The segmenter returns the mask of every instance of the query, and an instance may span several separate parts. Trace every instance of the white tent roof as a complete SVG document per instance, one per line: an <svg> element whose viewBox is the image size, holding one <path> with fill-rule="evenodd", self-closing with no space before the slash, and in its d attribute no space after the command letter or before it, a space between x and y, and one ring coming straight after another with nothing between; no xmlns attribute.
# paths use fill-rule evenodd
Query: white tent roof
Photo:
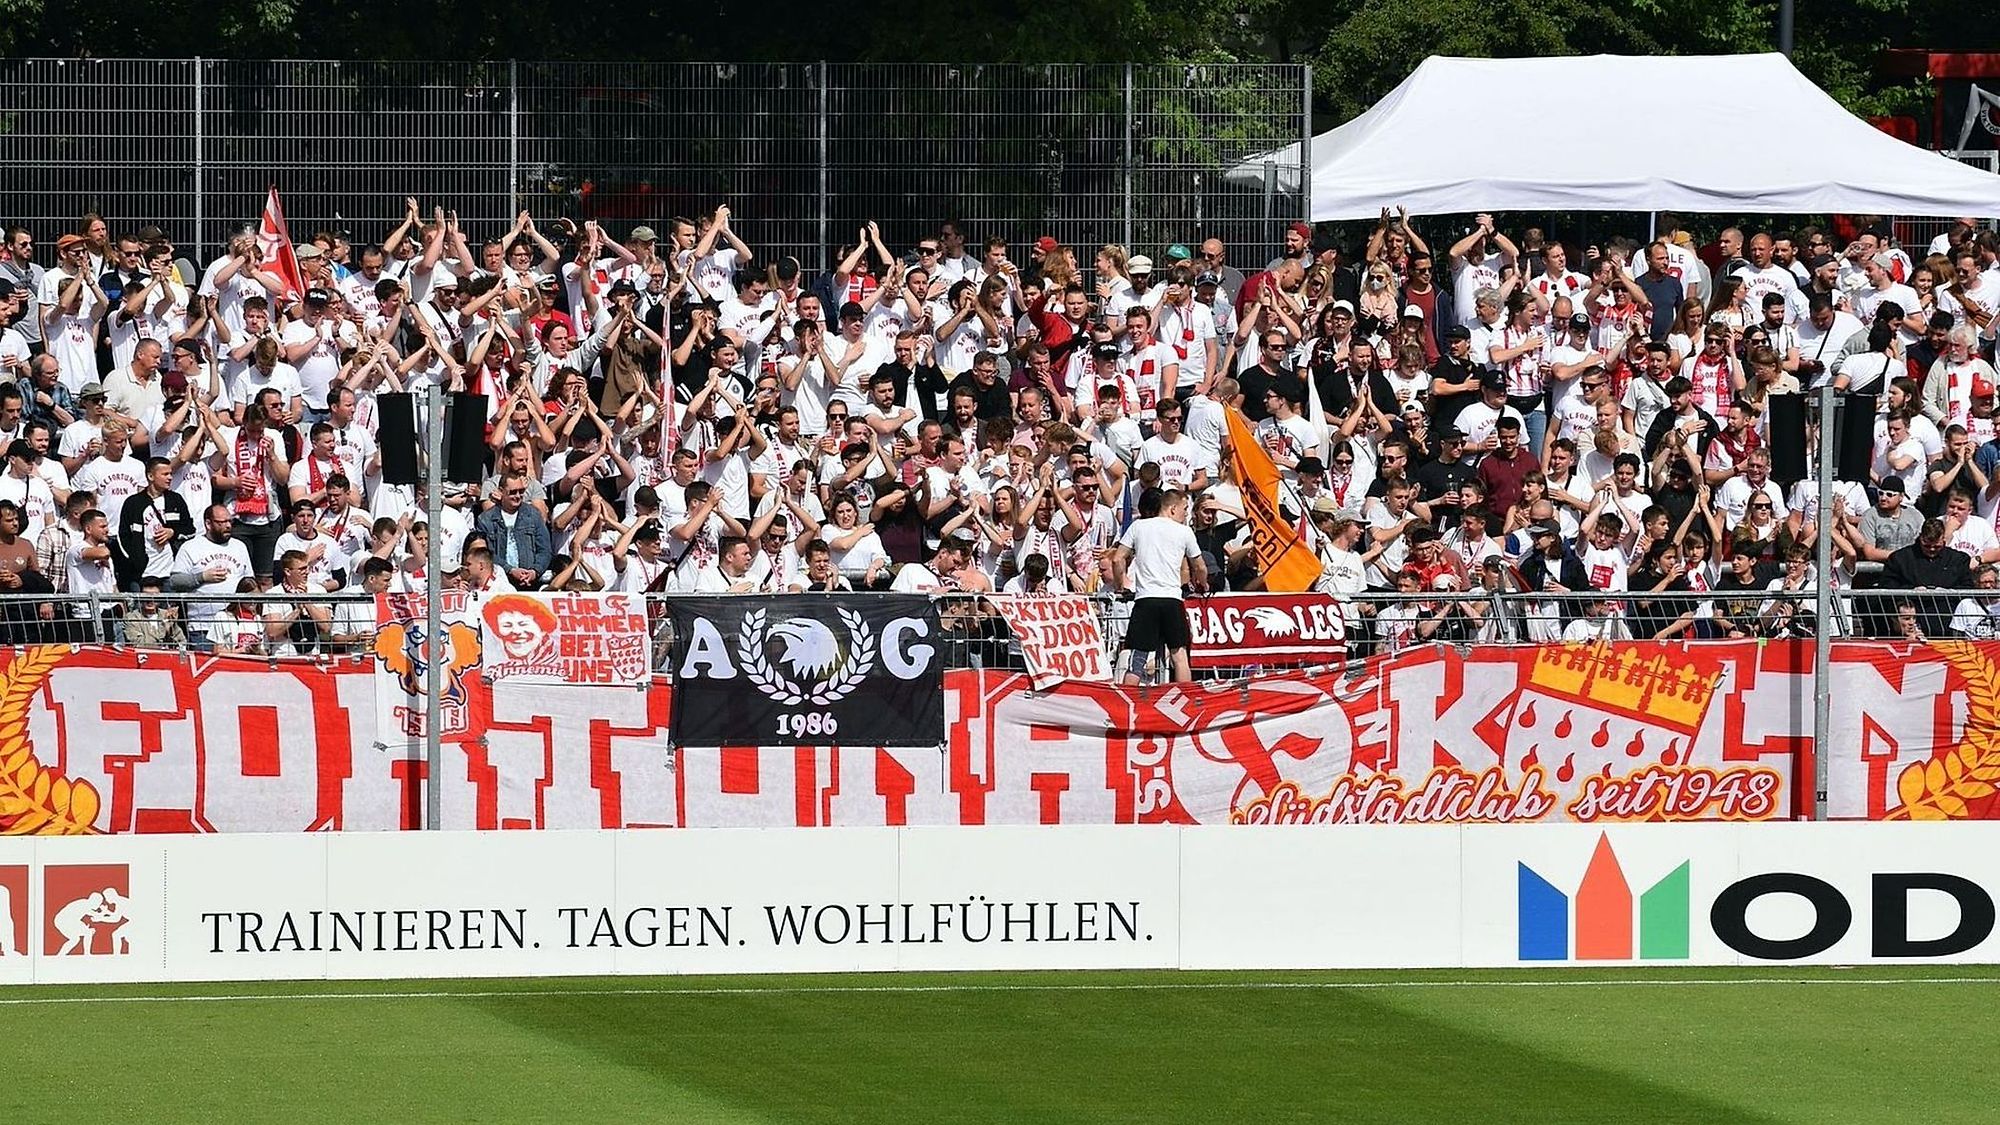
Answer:
<svg viewBox="0 0 2000 1125"><path fill-rule="evenodd" d="M1699 57L1558 57L1515 59L1430 58L1369 111L1312 140L1310 215L1314 221L1373 218L1387 205L1425 214L1497 210L1731 211L1992 217L2000 214L2000 177L1901 142L1851 114L1799 73L1783 55L1771 54ZM1277 164L1279 189L1297 190L1298 144L1245 162L1229 174L1235 182L1262 184L1267 161ZM1521 92L1533 101L1596 105L1614 99L1620 110L1571 118L1574 134L1532 110L1499 111L1498 106L1522 106Z"/></svg>

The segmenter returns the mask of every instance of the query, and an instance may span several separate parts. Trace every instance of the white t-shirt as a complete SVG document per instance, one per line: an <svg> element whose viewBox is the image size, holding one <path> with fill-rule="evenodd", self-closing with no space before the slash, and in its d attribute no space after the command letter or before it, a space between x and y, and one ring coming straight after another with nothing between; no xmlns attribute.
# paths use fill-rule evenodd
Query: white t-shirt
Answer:
<svg viewBox="0 0 2000 1125"><path fill-rule="evenodd" d="M11 501L22 509L21 535L32 540L61 515L50 485L38 476L18 478L10 471L0 474L0 499Z"/></svg>
<svg viewBox="0 0 2000 1125"><path fill-rule="evenodd" d="M1804 302L1798 288L1796 276L1790 271L1774 263L1760 270L1749 266L1741 267L1731 275L1743 281L1744 306L1753 311L1754 316L1762 318L1763 298L1768 294L1776 293L1785 299L1785 323L1794 324L1805 311Z"/></svg>
<svg viewBox="0 0 2000 1125"><path fill-rule="evenodd" d="M1168 348L1178 366L1177 388L1188 388L1198 385L1207 371L1207 342L1216 338L1217 334L1213 316L1209 309L1198 301L1190 301L1187 306L1162 305L1157 331L1160 343Z"/></svg>
<svg viewBox="0 0 2000 1125"><path fill-rule="evenodd" d="M125 500L146 487L144 463L129 453L114 462L100 454L79 468L72 481L73 488L90 490L98 494L97 507L115 522Z"/></svg>
<svg viewBox="0 0 2000 1125"><path fill-rule="evenodd" d="M1166 515L1136 520L1120 538L1119 545L1133 553L1130 570L1135 597L1181 599L1183 565L1185 560L1199 558L1200 548L1193 531L1185 524Z"/></svg>
<svg viewBox="0 0 2000 1125"><path fill-rule="evenodd" d="M218 545L204 534L183 544L175 555L171 570L177 574L199 574L218 562L227 565L231 571L223 578L214 582L205 582L196 589L198 593L217 599L197 602L188 607L187 616L191 619L211 618L220 613L225 602L234 596L241 578L252 576L251 562L246 546L240 541L230 537Z"/></svg>
<svg viewBox="0 0 2000 1125"><path fill-rule="evenodd" d="M308 555L313 548L323 546L324 550L316 560L309 561L307 574L309 583L316 589L326 589L326 583L335 579L337 571L345 571L348 565L348 558L334 538L320 531L310 539L304 539L288 528L278 539L274 548L274 559L290 551L296 551Z"/></svg>
<svg viewBox="0 0 2000 1125"><path fill-rule="evenodd" d="M1205 471L1213 475L1215 468L1202 446L1184 433L1177 440L1171 443L1157 435L1146 440L1141 446L1139 459L1141 464L1148 462L1159 463L1161 470L1161 488L1188 488L1198 472Z"/></svg>
<svg viewBox="0 0 2000 1125"><path fill-rule="evenodd" d="M323 319L317 327L300 320L288 323L280 338L287 348L312 341L313 347L294 367L307 407L324 410L332 381L339 373L338 340L333 321Z"/></svg>
<svg viewBox="0 0 2000 1125"><path fill-rule="evenodd" d="M113 594L117 592L117 582L112 559L108 556L98 561L85 560L80 553L88 547L79 535L74 540L67 554L68 593L80 599L92 593ZM73 604L73 613L81 618L89 615L89 602L79 600Z"/></svg>
<svg viewBox="0 0 2000 1125"><path fill-rule="evenodd" d="M734 275L738 267L739 255L732 246L723 245L712 249L710 254L694 262L689 280L709 298L719 303L730 300L735 292Z"/></svg>

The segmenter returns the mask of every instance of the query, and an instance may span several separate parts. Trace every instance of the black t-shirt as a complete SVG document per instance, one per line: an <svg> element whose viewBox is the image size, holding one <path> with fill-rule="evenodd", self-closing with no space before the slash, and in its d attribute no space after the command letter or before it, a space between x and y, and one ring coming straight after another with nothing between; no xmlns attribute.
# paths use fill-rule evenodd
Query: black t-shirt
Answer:
<svg viewBox="0 0 2000 1125"><path fill-rule="evenodd" d="M1246 417L1254 423L1270 417L1265 395L1275 379L1282 376L1282 371L1276 376L1261 365L1254 365L1240 372L1236 377L1243 396L1241 409Z"/></svg>
<svg viewBox="0 0 2000 1125"><path fill-rule="evenodd" d="M1431 505L1435 525L1441 529L1455 526L1458 520L1459 507L1442 505L1440 498L1476 477L1476 469L1462 458L1451 462L1433 460L1421 466L1414 472L1413 478L1420 488L1420 499Z"/></svg>
<svg viewBox="0 0 2000 1125"><path fill-rule="evenodd" d="M1013 417L1012 399L1005 380L996 377L990 385L982 386L972 372L968 371L958 376L950 385L952 392L961 386L970 387L978 398L976 416L982 420Z"/></svg>
<svg viewBox="0 0 2000 1125"><path fill-rule="evenodd" d="M1455 422L1460 412L1467 406L1480 400L1480 392L1475 390L1442 395L1433 395L1430 400L1433 430ZM1449 382L1459 383L1472 379L1478 371L1478 367L1469 360L1459 361L1445 354L1429 370L1433 378L1442 378Z"/></svg>

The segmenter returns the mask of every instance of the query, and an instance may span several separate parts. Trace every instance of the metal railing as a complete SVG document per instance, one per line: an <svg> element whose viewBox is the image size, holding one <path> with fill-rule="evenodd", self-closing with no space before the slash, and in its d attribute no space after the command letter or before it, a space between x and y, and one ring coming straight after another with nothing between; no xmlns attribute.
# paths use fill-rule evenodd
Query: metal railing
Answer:
<svg viewBox="0 0 2000 1125"><path fill-rule="evenodd" d="M227 229L255 218L269 183L281 186L294 236L345 228L358 245L377 241L400 221L406 194L459 211L472 239L502 234L517 212L604 220L614 235L729 203L760 258L789 254L818 269L871 218L896 249L959 220L975 257L987 234L1024 242L1046 234L1082 248L1117 241L1147 250L1214 235L1239 248L1233 262L1247 274L1275 252L1284 225L1303 216L1308 168L1275 168L1255 187L1225 178L1241 162L1309 137L1310 68L1302 65L1014 65L307 61L190 59L28 59L0 61L0 219L28 224L47 244L90 211L106 217L115 236L154 222L197 257L215 251Z"/></svg>
<svg viewBox="0 0 2000 1125"><path fill-rule="evenodd" d="M1497 589L1412 593L1368 592L1353 598L1344 662L1434 645L1466 646L1592 640L1684 642L1749 638L1810 640L1818 636L1815 587L1696 592L1504 592ZM0 644L69 643L193 653L232 652L249 657L331 659L364 656L372 651L372 631L357 630L353 641L335 641L327 628L303 625L267 632L265 644L231 646L217 641L256 631L252 625L209 626L209 612L230 604L254 601L254 621L269 621L272 608L307 603L327 607L338 621L342 609L372 606L369 595L348 592L302 595L268 592L249 598L194 594L103 594L74 599L0 595ZM2000 590L1842 590L1834 591L1830 637L1846 640L2000 639ZM976 594L939 595L943 650L948 668L1023 670L1026 666L1004 623ZM1093 595L1109 658L1121 649L1132 603L1115 596ZM652 595L656 671L664 672L673 637L664 604L681 594ZM1202 671L1202 678L1230 678L1262 669L1246 664Z"/></svg>

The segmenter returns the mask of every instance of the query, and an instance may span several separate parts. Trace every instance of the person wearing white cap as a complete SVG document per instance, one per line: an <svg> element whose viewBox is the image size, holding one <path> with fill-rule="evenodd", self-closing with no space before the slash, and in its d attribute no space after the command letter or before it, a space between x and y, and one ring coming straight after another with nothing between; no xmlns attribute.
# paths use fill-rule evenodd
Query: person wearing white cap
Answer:
<svg viewBox="0 0 2000 1125"><path fill-rule="evenodd" d="M1893 302L1903 311L1904 317L1897 326L1904 336L1905 345L1921 334L1921 325L1926 315L1914 290L1905 284L1895 281L1892 272L1896 259L1889 251L1881 251L1863 260L1861 266L1865 284L1851 294L1850 308L1863 325L1872 327L1879 307L1886 302Z"/></svg>
<svg viewBox="0 0 2000 1125"><path fill-rule="evenodd" d="M1114 332L1122 338L1125 331L1125 313L1136 306L1149 310L1157 308L1165 295L1165 289L1153 284L1153 261L1145 255L1135 255L1126 261L1127 286L1116 290L1105 304L1106 315Z"/></svg>

